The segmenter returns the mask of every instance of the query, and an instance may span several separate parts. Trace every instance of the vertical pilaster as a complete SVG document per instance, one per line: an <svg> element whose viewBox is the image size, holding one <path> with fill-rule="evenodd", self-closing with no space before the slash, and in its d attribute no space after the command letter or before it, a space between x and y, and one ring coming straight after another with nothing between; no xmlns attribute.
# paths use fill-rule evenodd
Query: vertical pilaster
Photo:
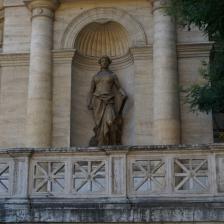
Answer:
<svg viewBox="0 0 224 224"><path fill-rule="evenodd" d="M171 17L165 13L164 8L167 1L161 0L155 0L153 8L154 22L154 31L153 54L153 73L154 77L153 94L153 116L154 144L180 144L180 127L179 108L178 85L177 66L176 43L176 32L175 25Z"/></svg>
<svg viewBox="0 0 224 224"><path fill-rule="evenodd" d="M58 7L57 1L51 0L32 0L34 1L29 1L28 6L32 12L32 33L31 37L30 60L29 85L28 88L27 117L27 138L26 145L29 147L46 147L51 146L52 126L52 53L53 31L53 26L54 10Z"/></svg>

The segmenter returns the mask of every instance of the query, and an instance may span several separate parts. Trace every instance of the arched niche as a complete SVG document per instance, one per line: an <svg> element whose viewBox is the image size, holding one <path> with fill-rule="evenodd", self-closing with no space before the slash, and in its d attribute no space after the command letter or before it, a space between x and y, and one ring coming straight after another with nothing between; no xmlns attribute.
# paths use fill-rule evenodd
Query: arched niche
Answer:
<svg viewBox="0 0 224 224"><path fill-rule="evenodd" d="M73 47L76 49L76 54L74 58L73 64L72 81L71 102L71 146L84 146L88 145L89 140L93 134L94 121L91 112L87 108L87 102L88 94L92 77L99 69L97 61L103 55L107 55L111 57L113 61L110 68L112 71L116 73L122 86L127 93L129 98L124 110L124 124L122 140L123 138L123 144L133 144L134 136L134 102L133 98L134 92L134 71L135 73L133 58L130 52L130 48L132 45L132 40L128 31L121 23L106 19L107 20L94 21L85 25L76 36Z"/></svg>
<svg viewBox="0 0 224 224"><path fill-rule="evenodd" d="M84 56L91 57L99 57L103 55L109 55L112 57L121 57L128 53L129 47L130 46L128 34L124 27L116 22L110 21L108 22L93 22L87 25L81 30L76 39L75 44L75 48L79 54Z"/></svg>
<svg viewBox="0 0 224 224"><path fill-rule="evenodd" d="M71 49L75 46L75 42L79 33L84 27L93 22L99 22L104 23L109 21L113 21L118 23L125 28L128 34L130 42L131 47L139 47L148 45L146 34L141 24L131 15L125 11L117 8L108 8L110 7L105 8L101 8L96 8L88 10L82 13L71 21L67 27L61 39L60 44L60 49Z"/></svg>

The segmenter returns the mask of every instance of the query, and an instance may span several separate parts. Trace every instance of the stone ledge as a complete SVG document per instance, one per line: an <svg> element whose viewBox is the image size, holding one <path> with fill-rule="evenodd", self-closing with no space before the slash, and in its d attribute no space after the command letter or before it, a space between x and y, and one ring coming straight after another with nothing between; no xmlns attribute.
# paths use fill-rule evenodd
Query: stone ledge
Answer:
<svg viewBox="0 0 224 224"><path fill-rule="evenodd" d="M4 0L4 7L12 7L25 6L24 2L22 1L24 0Z"/></svg>
<svg viewBox="0 0 224 224"><path fill-rule="evenodd" d="M212 48L212 44L213 46L214 42L202 42L200 43L178 43L177 46L177 52L178 58L186 58L203 57L209 57L210 51Z"/></svg>
<svg viewBox="0 0 224 224"><path fill-rule="evenodd" d="M18 153L44 153L55 153L55 152L59 153L63 153L88 152L103 152L107 153L114 152L121 152L144 151L152 152L161 151L167 151L171 152L176 151L184 151L188 152L189 150L196 151L212 151L216 150L219 151L223 151L224 149L224 144L222 143L216 143L212 144L203 144L185 145L186 144L179 145L143 145L141 146L137 145L131 146L127 145L111 146L89 147L72 147L50 148L0 148L0 154L5 153L13 154L13 153L17 154Z"/></svg>
<svg viewBox="0 0 224 224"><path fill-rule="evenodd" d="M43 203L43 201L31 200L24 201L20 203L19 201L12 203L1 203L0 210L0 222L21 223L29 222L34 223L38 223L42 222L46 223L50 223L54 222L58 223L88 222L92 223L107 222L150 222L209 222L215 221L224 223L224 202L220 203L211 203L180 202L176 201L176 202L171 201L155 203L150 201L142 203L78 203L74 202L66 203L65 202L61 203L60 199L59 199L53 203L50 201Z"/></svg>

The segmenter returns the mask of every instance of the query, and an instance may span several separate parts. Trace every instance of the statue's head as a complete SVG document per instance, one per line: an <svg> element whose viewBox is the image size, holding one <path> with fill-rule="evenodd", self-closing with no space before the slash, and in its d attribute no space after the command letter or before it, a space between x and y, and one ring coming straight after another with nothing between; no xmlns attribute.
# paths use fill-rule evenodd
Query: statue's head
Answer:
<svg viewBox="0 0 224 224"><path fill-rule="evenodd" d="M112 60L107 56L103 56L99 59L98 63L100 64L101 68L107 69L112 62Z"/></svg>

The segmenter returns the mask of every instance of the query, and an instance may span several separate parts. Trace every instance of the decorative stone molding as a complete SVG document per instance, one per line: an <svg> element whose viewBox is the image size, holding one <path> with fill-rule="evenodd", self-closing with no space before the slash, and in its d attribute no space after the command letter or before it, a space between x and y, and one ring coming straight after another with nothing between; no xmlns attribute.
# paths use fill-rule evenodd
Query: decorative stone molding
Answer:
<svg viewBox="0 0 224 224"><path fill-rule="evenodd" d="M53 55L53 59L54 63L62 63L71 62L75 55L75 63L81 66L88 66L90 70L96 70L94 68L98 68L97 63L97 59L89 57L83 57L77 54L75 49L67 49L65 50L52 50ZM213 44L211 41L206 43L191 43L177 44L177 48L178 58L183 58L204 57L208 57ZM130 52L133 57L130 56L130 54L114 60L114 65L120 65L121 68L128 66L130 63L133 64L133 60L152 59L152 46L146 46L148 47L130 48ZM5 66L24 66L29 65L29 53L24 53L6 54L2 53L4 54L0 54L0 66L4 67ZM80 62L81 59L84 62ZM78 58L82 57L82 59ZM91 67L95 67L93 68L91 69Z"/></svg>
<svg viewBox="0 0 224 224"><path fill-rule="evenodd" d="M71 63L74 57L76 50L74 49L69 49L67 50L54 50L52 51L53 57L53 63L62 64L67 63Z"/></svg>
<svg viewBox="0 0 224 224"><path fill-rule="evenodd" d="M29 58L30 54L28 53L18 53L14 54L0 54L0 66L2 67L19 66L28 66L29 64Z"/></svg>
<svg viewBox="0 0 224 224"><path fill-rule="evenodd" d="M95 8L84 12L72 20L65 30L65 31L61 39L61 41L60 48L64 49L67 48L69 49L74 48L76 39L79 33L84 27L90 23L94 22L109 21L113 21L118 23L122 25L127 31L129 36L130 36L131 44L132 47L139 46L143 46L147 45L147 40L145 32L141 24L131 15L125 11L117 8Z"/></svg>
<svg viewBox="0 0 224 224"><path fill-rule="evenodd" d="M60 0L24 0L25 5L32 11L32 18L40 16L47 16L45 17L53 18L54 16L54 11L58 8Z"/></svg>
<svg viewBox="0 0 224 224"><path fill-rule="evenodd" d="M4 0L3 3L4 8L9 7L13 7L24 6L24 4L22 0Z"/></svg>
<svg viewBox="0 0 224 224"><path fill-rule="evenodd" d="M133 56L134 60L143 60L152 59L152 56L153 50L152 46L149 46L145 47L140 47L132 48L130 49L131 53Z"/></svg>
<svg viewBox="0 0 224 224"><path fill-rule="evenodd" d="M165 8L168 0L151 0L151 2L153 6L153 12L160 9Z"/></svg>
<svg viewBox="0 0 224 224"><path fill-rule="evenodd" d="M205 43L191 43L177 44L177 52L178 58L186 58L203 57L209 57L210 51L212 47L213 43L212 42L209 42Z"/></svg>
<svg viewBox="0 0 224 224"><path fill-rule="evenodd" d="M98 61L99 57L85 57L77 53L76 53L74 57L74 65L82 69L93 71L99 70L99 68ZM117 69L115 70L123 69L128 67L134 63L133 57L132 57L131 53L129 53L121 57L111 57L112 61L110 68L112 70Z"/></svg>
<svg viewBox="0 0 224 224"><path fill-rule="evenodd" d="M20 66L27 66L29 65L30 55L29 53L16 53L14 54L0 54L0 65L1 67ZM53 50L52 52L53 58L53 62L56 63L63 63L72 62L75 52L74 48L70 50Z"/></svg>
<svg viewBox="0 0 224 224"><path fill-rule="evenodd" d="M50 10L53 11L57 9L59 5L59 0L24 0L24 2L31 11L32 11L37 8L41 8L39 9L45 8Z"/></svg>
<svg viewBox="0 0 224 224"><path fill-rule="evenodd" d="M54 14L50 9L46 8L34 8L32 12L32 18L39 16L45 16L51 18L53 18Z"/></svg>

